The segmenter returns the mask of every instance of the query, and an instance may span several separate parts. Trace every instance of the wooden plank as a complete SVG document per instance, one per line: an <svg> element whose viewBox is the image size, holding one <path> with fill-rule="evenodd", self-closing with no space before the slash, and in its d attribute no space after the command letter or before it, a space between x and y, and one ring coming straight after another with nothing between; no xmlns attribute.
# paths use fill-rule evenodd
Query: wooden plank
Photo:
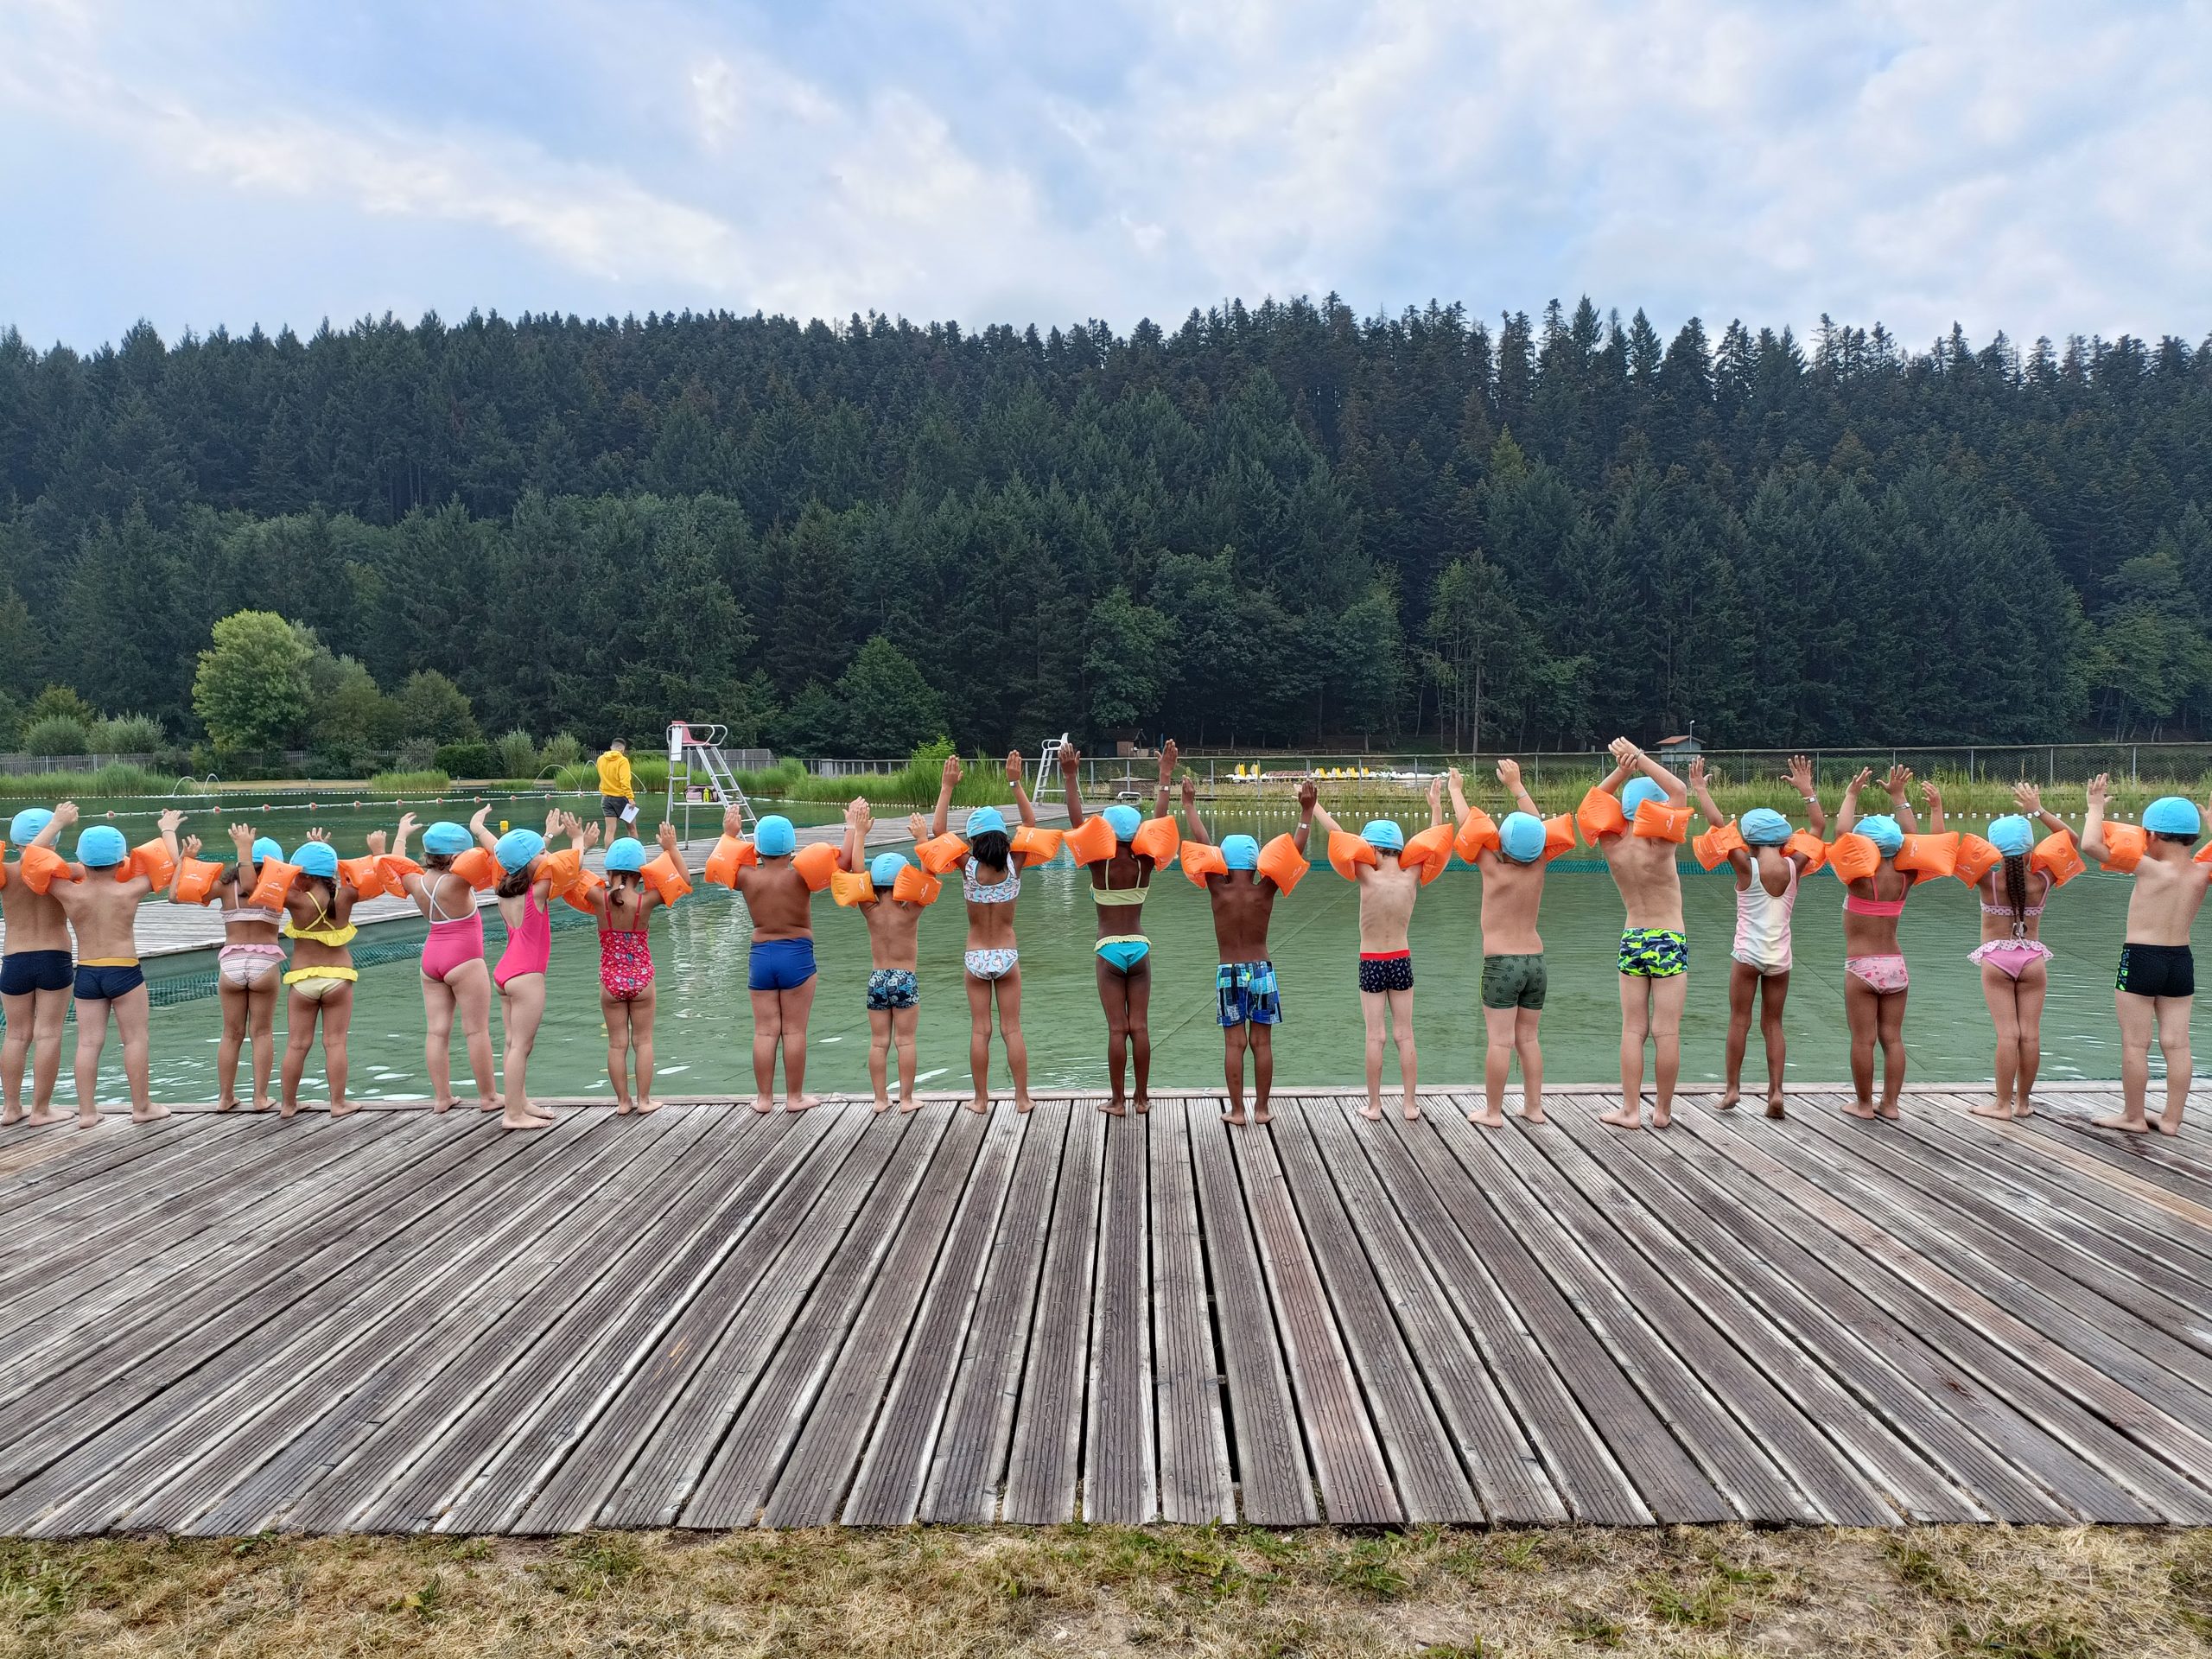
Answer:
<svg viewBox="0 0 2212 1659"><path fill-rule="evenodd" d="M265 1140L279 1131L271 1117L196 1119L173 1116L150 1124L134 1125L123 1119L113 1130L86 1132L88 1154L41 1169L9 1197L9 1213L27 1229L47 1233L70 1230L89 1215L128 1215L193 1182L188 1177L229 1157L228 1146L256 1134ZM32 1263L11 1262L0 1274L0 1300L11 1296L39 1277Z"/></svg>
<svg viewBox="0 0 2212 1659"><path fill-rule="evenodd" d="M1719 1132L1710 1119L1694 1110L1676 1121L1767 1190L1768 1202L1784 1201L1814 1219L1878 1269L1887 1269L1885 1299L1910 1307L1916 1329L1956 1363L1982 1377L2048 1436L2098 1471L2100 1479L2054 1487L2060 1497L2089 1519L2123 1520L2145 1510L2162 1519L2178 1520L2204 1510L2212 1519L2212 1495L2202 1495L2113 1426L2117 1421L2139 1432L2161 1421L2144 1402L2110 1385L1948 1273L1929 1263L1737 1131ZM2073 1472L2056 1465L2045 1465L2048 1478Z"/></svg>
<svg viewBox="0 0 2212 1659"><path fill-rule="evenodd" d="M988 1119L960 1110L939 1145L918 1195L907 1210L861 1309L846 1334L763 1506L763 1524L773 1527L824 1526L836 1521L878 1419L878 1414L963 1195L976 1173L977 1153Z"/></svg>
<svg viewBox="0 0 2212 1659"><path fill-rule="evenodd" d="M541 1179L477 1206L484 1223L457 1234L421 1229L385 1246L388 1270L369 1276L349 1295L340 1285L318 1299L317 1314L283 1344L249 1338L164 1393L154 1410L121 1427L134 1443L126 1454L98 1440L79 1449L71 1461L105 1466L73 1500L49 1511L36 1530L49 1535L118 1526L169 1530L195 1516L308 1427L341 1413L358 1395L355 1380L378 1369L381 1358L418 1340L441 1306L467 1300L454 1289L476 1262L504 1262L500 1248L547 1251L550 1229L525 1224L519 1217L588 1208L613 1172L635 1166L643 1150L665 1168L683 1148L653 1147L658 1129L641 1136L578 1137L572 1144L588 1166L540 1165ZM149 1438L143 1432L156 1415L168 1427ZM541 1176L557 1168L563 1178L549 1184Z"/></svg>
<svg viewBox="0 0 2212 1659"><path fill-rule="evenodd" d="M1278 1158L1274 1129L1258 1134L1255 1130L1230 1136L1290 1376L1328 1519L1332 1524L1382 1524L1403 1520L1404 1511L1371 1422Z"/></svg>
<svg viewBox="0 0 2212 1659"><path fill-rule="evenodd" d="M1084 1517L1093 1522L1141 1524L1158 1517L1151 1351L1151 1290L1147 1242L1149 1113L1107 1118L1090 1348L1082 1496Z"/></svg>
<svg viewBox="0 0 2212 1659"><path fill-rule="evenodd" d="M952 1392L953 1380L988 1265L990 1243L998 1228L1021 1147L1038 1116L996 1113L933 1271L913 1332L894 1371L841 1517L846 1525L899 1526L914 1519Z"/></svg>
<svg viewBox="0 0 2212 1659"><path fill-rule="evenodd" d="M2041 1116L2014 1121L2012 1128L2024 1137L2044 1141L2055 1156L2063 1149L2080 1168L2083 1155L2139 1190L2142 1186L2162 1190L2162 1203L2198 1228L2212 1227L2212 1187L2193 1161L2177 1156L2171 1141L2154 1132L2140 1135L2096 1129L2075 1118L2061 1123Z"/></svg>
<svg viewBox="0 0 2212 1659"><path fill-rule="evenodd" d="M1451 1441L1484 1512L1493 1521L1515 1523L1558 1522L1567 1519L1567 1507L1543 1470L1541 1458L1518 1423L1432 1275L1361 1143L1389 1133L1361 1130L1342 1099L1289 1102L1285 1109L1304 1122L1398 1324L1411 1356L1451 1435Z"/></svg>
<svg viewBox="0 0 2212 1659"><path fill-rule="evenodd" d="M1072 1108L1065 1097L1038 1100L1028 1118L1011 1186L994 1236L967 1339L958 1359L920 1500L920 1518L925 1522L979 1522L995 1518L1001 1476L1008 1456L1015 1408Z"/></svg>
<svg viewBox="0 0 2212 1659"><path fill-rule="evenodd" d="M1306 1240L1328 1294L1334 1319L1360 1380L1369 1414L1407 1520L1427 1522L1478 1522L1486 1518L1420 1370L1327 1172L1304 1109L1334 1114L1330 1103L1289 1101L1276 1116L1271 1138Z"/></svg>
<svg viewBox="0 0 2212 1659"><path fill-rule="evenodd" d="M1219 1101L1192 1100L1186 1114L1206 1258L1210 1269L1224 1364L1231 1458L1244 1520L1253 1525L1297 1525L1319 1520L1316 1491L1261 1262L1230 1143L1232 1132L1222 1122Z"/></svg>
<svg viewBox="0 0 2212 1659"><path fill-rule="evenodd" d="M1166 1522L1192 1524L1236 1520L1236 1499L1223 1413L1221 1373L1209 1313L1209 1291L1192 1160L1190 1103L1179 1096L1155 1099L1150 1116L1149 1221L1154 1338L1154 1408L1158 1429L1160 1513Z"/></svg>
<svg viewBox="0 0 2212 1659"><path fill-rule="evenodd" d="M1016 1409L1003 1499L1003 1519L1020 1522L1062 1522L1074 1520L1094 1274L1105 1116L1080 1098L1073 1103Z"/></svg>
<svg viewBox="0 0 2212 1659"><path fill-rule="evenodd" d="M779 1248L761 1260L741 1251L719 1277L743 1272L749 1293L714 1343L711 1352L671 1400L598 1517L600 1525L671 1526L696 1488L702 1473L759 1382L793 1319L906 1134L903 1114L873 1116L840 1156L809 1165L804 1182L776 1206L775 1230L789 1229Z"/></svg>
<svg viewBox="0 0 2212 1659"><path fill-rule="evenodd" d="M679 1522L687 1527L719 1528L753 1524L789 1454L814 1400L880 1268L889 1244L932 1161L953 1114L916 1115L906 1121L906 1133L823 1268L748 1400L708 1465Z"/></svg>

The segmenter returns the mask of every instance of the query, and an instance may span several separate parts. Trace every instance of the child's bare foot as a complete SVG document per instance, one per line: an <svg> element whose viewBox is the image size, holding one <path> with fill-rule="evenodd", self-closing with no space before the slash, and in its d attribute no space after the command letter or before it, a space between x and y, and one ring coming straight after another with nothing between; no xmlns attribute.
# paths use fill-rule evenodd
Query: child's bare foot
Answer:
<svg viewBox="0 0 2212 1659"><path fill-rule="evenodd" d="M637 1109L629 1096L617 1096L614 1112L614 1116L622 1116L632 1115Z"/></svg>
<svg viewBox="0 0 2212 1659"><path fill-rule="evenodd" d="M1127 1116L1127 1107L1120 1097L1116 1096L1102 1103L1099 1109L1105 1114L1118 1116Z"/></svg>
<svg viewBox="0 0 2212 1659"><path fill-rule="evenodd" d="M1379 1096L1371 1096L1358 1108L1358 1116L1369 1121L1379 1121L1382 1116L1382 1112Z"/></svg>
<svg viewBox="0 0 2212 1659"><path fill-rule="evenodd" d="M1408 1122L1419 1121L1421 1116L1417 1100L1409 1095L1402 1102L1402 1113L1405 1120Z"/></svg>
<svg viewBox="0 0 2212 1659"><path fill-rule="evenodd" d="M1664 1129L1671 1127L1671 1106L1656 1106L1654 1110L1651 1121L1651 1127L1655 1129Z"/></svg>
<svg viewBox="0 0 2212 1659"><path fill-rule="evenodd" d="M503 1100L496 1096L479 1097L478 1110L484 1112L505 1112L507 1109Z"/></svg>
<svg viewBox="0 0 2212 1659"><path fill-rule="evenodd" d="M170 1114L170 1109L163 1104L154 1102L142 1109L134 1106L130 1116L134 1122L148 1122L168 1117Z"/></svg>
<svg viewBox="0 0 2212 1659"><path fill-rule="evenodd" d="M282 1103L279 1114L281 1120L289 1121L297 1114L298 1103L296 1099L287 1099Z"/></svg>
<svg viewBox="0 0 2212 1659"><path fill-rule="evenodd" d="M2170 1117L2162 1116L2156 1126L2161 1135L2171 1137L2178 1137L2181 1124L2181 1121L2178 1116Z"/></svg>
<svg viewBox="0 0 2212 1659"><path fill-rule="evenodd" d="M1535 1124L1543 1124L1548 1122L1540 1101L1534 1101L1525 1104L1520 1115L1525 1122Z"/></svg>
<svg viewBox="0 0 2212 1659"><path fill-rule="evenodd" d="M879 1091L875 1094L872 1108L872 1112L879 1115L891 1110L892 1101L887 1092Z"/></svg>
<svg viewBox="0 0 2212 1659"><path fill-rule="evenodd" d="M1632 1104L1624 1104L1610 1112L1600 1115L1599 1122L1621 1129L1639 1130L1643 1128L1640 1101Z"/></svg>
<svg viewBox="0 0 2212 1659"><path fill-rule="evenodd" d="M663 1103L658 1100L647 1096L640 1096L637 1098L636 1109L640 1115L651 1114L661 1109Z"/></svg>
<svg viewBox="0 0 2212 1659"><path fill-rule="evenodd" d="M760 1114L772 1113L775 1109L774 1102L772 1096L765 1093L755 1096L751 1109Z"/></svg>
<svg viewBox="0 0 2212 1659"><path fill-rule="evenodd" d="M62 1122L64 1116L48 1105L35 1109L26 1116L19 1116L18 1121L27 1127L41 1127Z"/></svg>
<svg viewBox="0 0 2212 1659"><path fill-rule="evenodd" d="M987 1114L989 1108L989 1100L988 1096L976 1096L964 1103L965 1109L978 1115ZM1025 1106L1020 1109L1025 1110L1028 1109Z"/></svg>
<svg viewBox="0 0 2212 1659"><path fill-rule="evenodd" d="M272 1109L276 1103L270 1097L264 1096L256 1097L249 1109L255 1113L265 1113Z"/></svg>
<svg viewBox="0 0 2212 1659"><path fill-rule="evenodd" d="M549 1127L551 1120L521 1112L503 1109L499 1127L506 1131L541 1129Z"/></svg>
<svg viewBox="0 0 2212 1659"><path fill-rule="evenodd" d="M1769 1119L1781 1121L1786 1117L1783 1096L1780 1090L1770 1091L1765 1109L1765 1115Z"/></svg>
<svg viewBox="0 0 2212 1659"><path fill-rule="evenodd" d="M1876 1110L1871 1103L1860 1101L1844 1104L1840 1109L1844 1114L1863 1121L1872 1122L1878 1115Z"/></svg>
<svg viewBox="0 0 2212 1659"><path fill-rule="evenodd" d="M2034 1109L2031 1099L2023 1093L2015 1102L2012 1115L2016 1119L2026 1118L2033 1115Z"/></svg>
<svg viewBox="0 0 2212 1659"><path fill-rule="evenodd" d="M788 1112L796 1114L810 1109L822 1103L822 1096L810 1094L787 1096L786 1108Z"/></svg>
<svg viewBox="0 0 2212 1659"><path fill-rule="evenodd" d="M431 1109L435 1115L444 1115L459 1106L460 1103L458 1097L451 1097L444 1099L434 1101Z"/></svg>
<svg viewBox="0 0 2212 1659"><path fill-rule="evenodd" d="M1716 1102L1716 1110L1732 1110L1738 1105L1740 1096L1739 1089L1732 1085L1725 1090L1723 1096Z"/></svg>
<svg viewBox="0 0 2212 1659"><path fill-rule="evenodd" d="M359 1109L359 1103L340 1099L333 1101L329 1107L329 1115L334 1119L352 1115Z"/></svg>
<svg viewBox="0 0 2212 1659"><path fill-rule="evenodd" d="M1471 1123L1488 1128L1502 1127L1505 1120L1503 1111L1493 1109L1487 1103L1468 1113L1469 1120Z"/></svg>
<svg viewBox="0 0 2212 1659"><path fill-rule="evenodd" d="M97 1107L81 1107L78 1109L77 1118L79 1127L85 1128L96 1126L99 1121L99 1115Z"/></svg>
<svg viewBox="0 0 2212 1659"><path fill-rule="evenodd" d="M1026 1090L1017 1090L1015 1100L1017 1115L1026 1115L1032 1111L1034 1102Z"/></svg>
<svg viewBox="0 0 2212 1659"><path fill-rule="evenodd" d="M238 1103L234 1096L219 1100L214 1109L219 1113L226 1113L236 1110ZM4 1119L0 1119L0 1123L11 1123L17 1120L14 1117L10 1116Z"/></svg>
<svg viewBox="0 0 2212 1659"><path fill-rule="evenodd" d="M902 1115L911 1113L919 1109L923 1103L918 1091L902 1090L899 1097L899 1109Z"/></svg>
<svg viewBox="0 0 2212 1659"><path fill-rule="evenodd" d="M1256 1125L1266 1125L1271 1122L1270 1103L1263 1099L1257 1102L1255 1108L1253 1122Z"/></svg>
<svg viewBox="0 0 2212 1659"><path fill-rule="evenodd" d="M1971 1115L2008 1121L2014 1116L2013 1107L2009 1103L2000 1098L1993 1099L1969 1108Z"/></svg>
<svg viewBox="0 0 2212 1659"><path fill-rule="evenodd" d="M1229 1110L1222 1116L1222 1122L1235 1127L1243 1127L1247 1122L1245 1108L1242 1101L1233 1102Z"/></svg>
<svg viewBox="0 0 2212 1659"><path fill-rule="evenodd" d="M25 1115L19 1106L11 1105L0 1111L0 1128L11 1127L24 1121Z"/></svg>
<svg viewBox="0 0 2212 1659"><path fill-rule="evenodd" d="M1140 1115L1148 1114L1149 1103L1147 1096L1141 1092L1134 1097L1133 1103L1135 1112Z"/></svg>
<svg viewBox="0 0 2212 1659"><path fill-rule="evenodd" d="M1880 1118L1890 1121L1897 1121L1901 1116L1898 1104L1893 1101L1885 1101L1878 1109Z"/></svg>

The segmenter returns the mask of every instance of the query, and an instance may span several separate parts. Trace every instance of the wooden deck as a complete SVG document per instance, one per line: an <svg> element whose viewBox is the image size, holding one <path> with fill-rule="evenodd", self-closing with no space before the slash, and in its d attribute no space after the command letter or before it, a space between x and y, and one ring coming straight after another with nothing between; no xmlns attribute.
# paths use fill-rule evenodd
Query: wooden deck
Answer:
<svg viewBox="0 0 2212 1659"><path fill-rule="evenodd" d="M1964 1095L1916 1091L1901 1125L1845 1122L1832 1091L1802 1091L1785 1124L1689 1096L1672 1134L1608 1132L1593 1090L1553 1094L1551 1127L1472 1128L1463 1096L1431 1094L1423 1122L1362 1122L1345 1095L1287 1094L1269 1129L1229 1130L1209 1094L1164 1097L1147 1118L1109 1119L1082 1098L976 1116L936 1098L910 1117L843 1101L798 1117L691 1102L639 1120L577 1107L541 1135L505 1136L479 1116L372 1109L343 1122L184 1113L162 1125L10 1132L0 1143L10 1249L0 1283L0 1534L505 1531L934 1522L2212 1522L2212 1133L2122 1141L2085 1127L2098 1091L2053 1090L2046 1113L2010 1128L1964 1116Z"/></svg>

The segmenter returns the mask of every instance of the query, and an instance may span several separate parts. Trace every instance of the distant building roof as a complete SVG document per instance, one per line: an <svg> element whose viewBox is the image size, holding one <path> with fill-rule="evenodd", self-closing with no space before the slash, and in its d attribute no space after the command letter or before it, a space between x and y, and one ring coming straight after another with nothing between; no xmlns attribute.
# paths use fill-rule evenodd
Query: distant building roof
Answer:
<svg viewBox="0 0 2212 1659"><path fill-rule="evenodd" d="M1659 740L1658 747L1662 749L1688 748L1694 751L1701 747L1694 737L1687 734L1663 737Z"/></svg>

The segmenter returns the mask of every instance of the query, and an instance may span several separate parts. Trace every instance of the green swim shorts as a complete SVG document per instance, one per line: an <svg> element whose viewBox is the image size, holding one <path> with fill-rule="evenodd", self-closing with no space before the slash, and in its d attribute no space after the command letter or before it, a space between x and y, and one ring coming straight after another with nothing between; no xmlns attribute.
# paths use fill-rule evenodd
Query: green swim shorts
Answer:
<svg viewBox="0 0 2212 1659"><path fill-rule="evenodd" d="M1507 1009L1518 1007L1541 1011L1544 1005L1547 988L1547 969L1542 953L1486 955L1484 958L1481 979L1481 1001L1486 1008Z"/></svg>
<svg viewBox="0 0 2212 1659"><path fill-rule="evenodd" d="M1632 928L1622 931L1618 963L1620 975L1653 979L1678 976L1687 973L1688 947L1685 932L1668 929Z"/></svg>

